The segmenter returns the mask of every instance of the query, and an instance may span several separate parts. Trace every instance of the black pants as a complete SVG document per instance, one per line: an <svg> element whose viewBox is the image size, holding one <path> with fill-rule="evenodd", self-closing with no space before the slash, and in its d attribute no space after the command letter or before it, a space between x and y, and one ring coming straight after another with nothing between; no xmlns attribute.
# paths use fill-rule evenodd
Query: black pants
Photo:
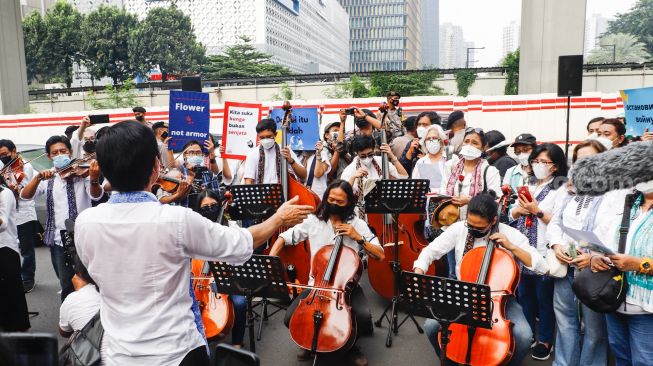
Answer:
<svg viewBox="0 0 653 366"><path fill-rule="evenodd" d="M22 331L30 328L27 305L22 285L20 257L18 253L7 247L2 247L0 250L0 293L4 299L0 301L0 330L8 332Z"/></svg>
<svg viewBox="0 0 653 366"><path fill-rule="evenodd" d="M74 288L72 284L72 279L75 273L71 264L66 262L64 247L57 245L52 245L50 249L52 265L59 280L61 289L61 302L63 302L68 295L74 291Z"/></svg>
<svg viewBox="0 0 653 366"><path fill-rule="evenodd" d="M179 365L180 366L209 366L210 360L205 346L202 346L195 349L188 353Z"/></svg>
<svg viewBox="0 0 653 366"><path fill-rule="evenodd" d="M23 262L21 268L22 281L34 281L36 267L35 258L35 245L39 221L33 220L17 226L17 229L20 247L21 256L23 257Z"/></svg>

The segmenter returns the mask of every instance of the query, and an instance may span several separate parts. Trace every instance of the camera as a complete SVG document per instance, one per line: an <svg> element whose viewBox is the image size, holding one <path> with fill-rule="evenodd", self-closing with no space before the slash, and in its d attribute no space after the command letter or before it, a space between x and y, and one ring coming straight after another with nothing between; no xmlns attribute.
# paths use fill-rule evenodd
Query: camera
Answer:
<svg viewBox="0 0 653 366"><path fill-rule="evenodd" d="M345 115L351 115L353 116L355 111L355 107L351 107L353 108L348 108L344 110Z"/></svg>
<svg viewBox="0 0 653 366"><path fill-rule="evenodd" d="M168 133L169 132L165 131L161 134L161 137L162 139L166 139L168 137Z"/></svg>
<svg viewBox="0 0 653 366"><path fill-rule="evenodd" d="M338 136L338 132L334 132L332 135L332 140L335 141L337 140Z"/></svg>

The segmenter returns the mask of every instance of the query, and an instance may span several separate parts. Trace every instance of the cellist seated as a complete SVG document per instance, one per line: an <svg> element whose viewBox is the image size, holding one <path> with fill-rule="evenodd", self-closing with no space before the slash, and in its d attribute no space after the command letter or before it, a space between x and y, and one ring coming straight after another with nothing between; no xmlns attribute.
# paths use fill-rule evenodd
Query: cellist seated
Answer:
<svg viewBox="0 0 653 366"><path fill-rule="evenodd" d="M469 250L479 247L485 247L489 239L497 244L513 256L521 266L540 274L548 273L548 266L535 247L529 245L528 239L519 231L507 225L499 223L497 230L493 230L497 222L498 206L492 195L486 194L474 196L469 203L466 221L461 221L452 225L426 247L422 251L414 264L414 272L421 274L425 273L431 263L445 255L451 250L455 250L457 278L461 278L461 262L464 256ZM533 338L533 334L520 306L513 294L509 296L506 308L506 318L513 323L512 334L515 344L514 354L510 360L510 365L520 365L523 358L527 354ZM424 325L425 333L439 356L440 348L438 340L439 323L433 319L427 319Z"/></svg>
<svg viewBox="0 0 653 366"><path fill-rule="evenodd" d="M293 245L308 239L311 244L311 263L316 253L323 247L334 243L334 238L339 235L343 235L343 244L353 249L362 256L368 255L375 260L383 260L384 252L377 237L370 230L365 221L354 216L354 194L351 186L347 181L336 180L328 186L315 215L309 215L303 222L280 234L270 251L270 255L278 255L285 245ZM361 287L357 284L351 292L350 302L357 323L358 335L371 334L373 326L368 303ZM347 354L352 364L362 366L367 365L367 359L355 345ZM306 298L310 291L306 289L295 299L288 309L285 319L286 326L288 326L294 312L302 298ZM310 352L302 349L297 356L299 360L306 360L310 358ZM309 286L313 285L315 281L312 273L309 279Z"/></svg>

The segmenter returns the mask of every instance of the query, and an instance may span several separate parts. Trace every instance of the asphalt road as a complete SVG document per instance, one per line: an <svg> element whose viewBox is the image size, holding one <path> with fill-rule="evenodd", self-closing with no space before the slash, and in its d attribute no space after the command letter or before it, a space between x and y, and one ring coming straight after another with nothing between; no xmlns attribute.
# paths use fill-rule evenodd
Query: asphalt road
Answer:
<svg viewBox="0 0 653 366"><path fill-rule="evenodd" d="M409 320L399 331L399 335L393 338L393 344L391 348L386 348L385 343L387 323L381 328L376 328L373 336L361 338L357 343L368 358L370 365L439 365L435 353L424 335L418 333L414 325ZM30 311L36 311L40 314L31 320L32 332L42 332L57 333L60 300L58 295L59 285L51 265L49 252L47 248L42 247L36 249L37 265L37 270L36 274L37 284L33 292L26 295ZM311 362L300 362L296 360L297 349L290 337L288 330L283 324L283 317L283 311L270 318L263 326L262 340L255 345L262 365L311 365ZM375 319L380 316L387 303L370 288L366 276L363 277L362 286L368 298ZM542 366L551 365L551 359L547 361L535 361L528 356L523 365ZM344 364L325 359L316 363L320 365ZM65 340L59 337L60 346L64 344ZM424 319L418 318L418 322L422 324ZM247 336L244 343L249 344ZM226 340L231 340L229 335Z"/></svg>

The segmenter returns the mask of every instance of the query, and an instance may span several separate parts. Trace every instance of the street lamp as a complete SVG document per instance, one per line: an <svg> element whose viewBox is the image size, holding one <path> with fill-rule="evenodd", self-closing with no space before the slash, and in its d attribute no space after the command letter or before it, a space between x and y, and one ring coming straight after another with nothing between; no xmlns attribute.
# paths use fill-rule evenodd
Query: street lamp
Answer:
<svg viewBox="0 0 653 366"><path fill-rule="evenodd" d="M616 61L616 44L608 44L604 45L600 45L600 47L612 47L612 63L613 65Z"/></svg>
<svg viewBox="0 0 653 366"><path fill-rule="evenodd" d="M484 47L467 47L466 62L466 68L470 68L469 63L470 50L482 50L486 48Z"/></svg>

